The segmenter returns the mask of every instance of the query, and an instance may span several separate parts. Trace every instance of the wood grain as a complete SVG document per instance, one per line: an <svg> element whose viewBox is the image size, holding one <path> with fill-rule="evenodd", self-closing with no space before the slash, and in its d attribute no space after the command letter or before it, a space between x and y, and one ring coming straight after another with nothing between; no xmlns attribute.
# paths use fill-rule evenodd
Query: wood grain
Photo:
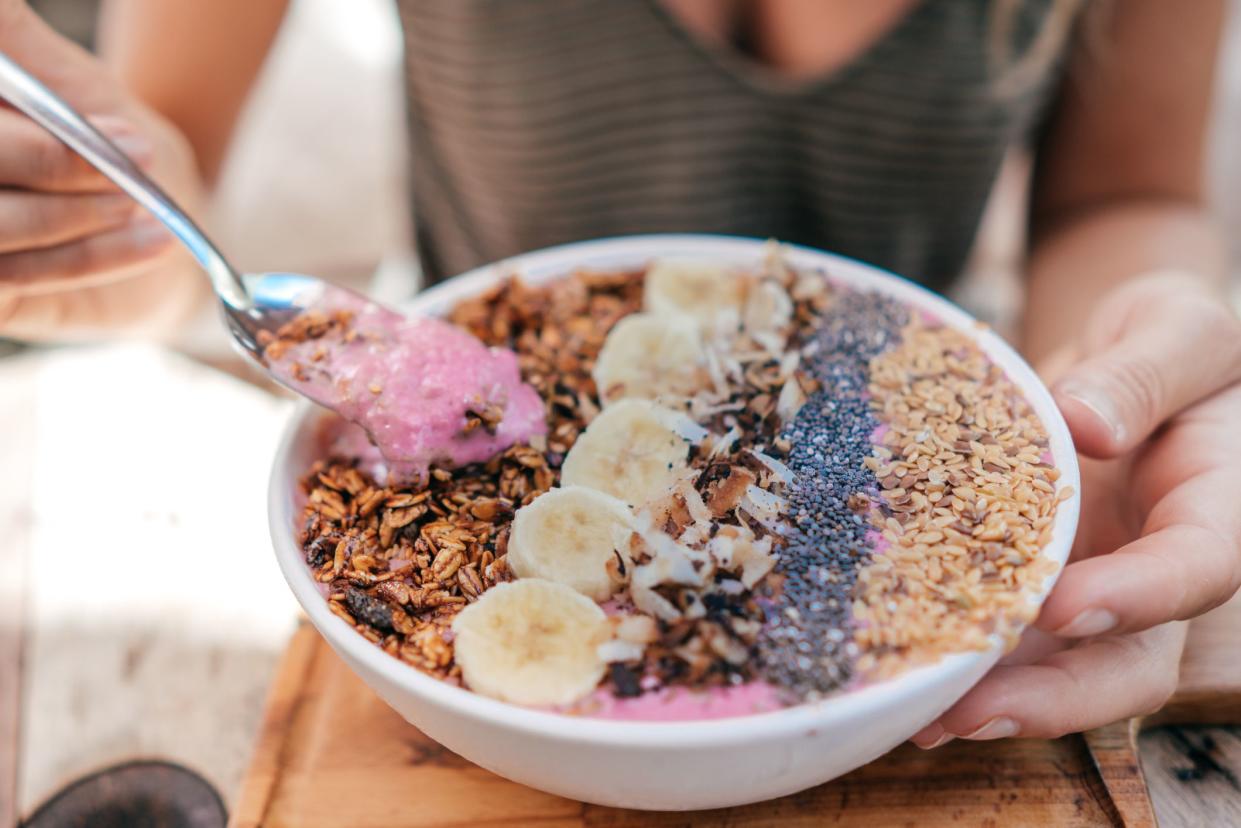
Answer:
<svg viewBox="0 0 1241 828"><path fill-rule="evenodd" d="M1151 793L1159 826L1241 826L1241 731L1235 727L1205 727L1201 725L1241 725L1241 596L1235 599L1193 621L1182 660L1177 693L1162 710L1135 723L1135 730L1145 731L1139 738L1142 749L1144 778Z"/></svg>
<svg viewBox="0 0 1241 828"><path fill-rule="evenodd" d="M1241 826L1241 784L1237 781L1241 768L1241 728L1217 726L1206 727L1174 725L1154 728L1144 732L1140 739L1143 768L1161 828L1198 828L1206 826Z"/></svg>
<svg viewBox="0 0 1241 828"><path fill-rule="evenodd" d="M1157 713L1142 720L1144 728L1172 724L1241 724L1241 594L1227 603L1192 621L1181 664L1178 689L1172 700Z"/></svg>
<svg viewBox="0 0 1241 828"><path fill-rule="evenodd" d="M307 635L308 625L303 624L295 634L277 669L276 675L269 691L254 753L237 798L237 804L230 824L258 825L263 823L266 809L271 801L272 791L280 774L289 741L287 737L298 709L307 696L302 692L310 678L310 672L324 648L322 640L316 635Z"/></svg>
<svg viewBox="0 0 1241 828"><path fill-rule="evenodd" d="M1155 813L1142 772L1137 746L1138 720L1124 720L1082 734L1107 799L1112 807L1112 818L1115 824L1133 828L1154 828L1156 821Z"/></svg>
<svg viewBox="0 0 1241 828"><path fill-rule="evenodd" d="M961 825L1153 826L1157 824L1135 749L1140 722L1124 722L1086 734L1050 741L955 742L929 753L905 744L879 760L817 788L767 803L691 814L637 812L587 805L526 788L481 770L430 740L404 721L364 685L307 625L298 631L271 692L266 723L231 825L237 828L326 828L346 824L360 828L443 828L447 826L541 826L630 828L640 826L780 826ZM1169 707L1178 717L1209 709L1211 697L1228 707L1241 699L1241 646L1223 632L1241 617L1241 601L1208 620L1200 634L1193 627L1183 672L1187 683ZM1190 797L1175 805L1170 821L1177 822Z"/></svg>

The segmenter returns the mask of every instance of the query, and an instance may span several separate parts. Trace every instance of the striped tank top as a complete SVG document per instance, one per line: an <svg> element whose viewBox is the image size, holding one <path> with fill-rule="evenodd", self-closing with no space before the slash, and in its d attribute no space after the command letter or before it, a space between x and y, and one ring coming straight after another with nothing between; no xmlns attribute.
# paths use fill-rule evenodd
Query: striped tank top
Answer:
<svg viewBox="0 0 1241 828"><path fill-rule="evenodd" d="M702 43L655 0L397 0L404 29L416 249L429 282L527 250L589 238L652 232L704 232L778 238L862 259L940 289L961 272L1005 151L1037 130L1057 80L1057 68L1014 95L998 96L988 64L990 0L921 0L902 20L845 67L810 82L787 80L736 53ZM1050 0L1024 0L1013 27L1013 48L1020 55L1043 25Z"/></svg>

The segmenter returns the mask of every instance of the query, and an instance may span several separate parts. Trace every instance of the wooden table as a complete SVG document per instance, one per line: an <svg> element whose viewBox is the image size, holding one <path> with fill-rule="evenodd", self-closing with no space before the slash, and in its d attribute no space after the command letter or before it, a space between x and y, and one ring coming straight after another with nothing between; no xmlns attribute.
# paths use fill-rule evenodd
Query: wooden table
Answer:
<svg viewBox="0 0 1241 828"><path fill-rule="evenodd" d="M820 787L767 803L687 814L627 811L578 803L508 782L445 750L404 721L353 674L309 625L293 638L273 684L258 745L233 814L232 828L332 828L435 828L488 825L637 828L641 826L760 826L989 825L1154 826L1155 818L1145 779L1177 783L1156 785L1162 825L1241 825L1241 793L1228 788L1239 759L1236 732L1171 729L1150 736L1155 746L1170 742L1175 750L1146 758L1146 779L1140 770L1135 737L1143 724L1131 721L1056 740L957 741L930 753L907 744L866 766ZM1241 721L1241 638L1233 634L1241 621L1240 599L1194 622L1182 666L1181 685L1169 705L1149 722ZM1225 739L1234 753L1202 750L1204 739Z"/></svg>

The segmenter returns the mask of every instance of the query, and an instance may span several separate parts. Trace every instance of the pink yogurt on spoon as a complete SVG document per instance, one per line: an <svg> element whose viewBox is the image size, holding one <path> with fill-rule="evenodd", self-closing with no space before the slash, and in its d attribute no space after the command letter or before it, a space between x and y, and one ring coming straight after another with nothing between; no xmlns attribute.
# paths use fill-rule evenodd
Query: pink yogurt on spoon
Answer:
<svg viewBox="0 0 1241 828"><path fill-rule="evenodd" d="M516 354L505 348L489 348L467 332L445 321L428 317L408 318L346 291L332 291L303 316L324 321L311 331L317 335L287 344L280 339L264 353L272 373L289 386L363 428L385 461L392 483L423 478L431 464L457 467L482 461L546 431L543 402L535 390L521 380ZM489 410L500 412L499 421L479 421L478 416Z"/></svg>

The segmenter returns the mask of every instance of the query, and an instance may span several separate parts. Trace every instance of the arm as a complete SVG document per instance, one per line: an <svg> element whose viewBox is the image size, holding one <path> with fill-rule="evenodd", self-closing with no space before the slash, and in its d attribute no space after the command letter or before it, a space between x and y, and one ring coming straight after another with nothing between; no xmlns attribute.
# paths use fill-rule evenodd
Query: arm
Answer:
<svg viewBox="0 0 1241 828"><path fill-rule="evenodd" d="M135 155L149 173L193 214L200 204L205 185L220 166L235 120L280 21L287 0L112 0L103 19L103 43L111 68L54 33L20 0L0 0L0 46ZM206 284L185 252L98 173L21 115L0 107L0 334L35 340L93 337L123 331L163 334L176 331L207 297Z"/></svg>
<svg viewBox="0 0 1241 828"><path fill-rule="evenodd" d="M1224 251L1204 205L1204 153L1219 35L1224 17L1224 0L1198 0L1187 4L1148 0L1128 0L1124 3L1094 3L1083 22L1084 36L1071 60L1062 96L1038 153L1033 195L1024 342L1026 354L1038 362L1073 340L1105 292L1146 272L1172 269L1194 274L1210 289L1219 289L1225 269Z"/></svg>
<svg viewBox="0 0 1241 828"><path fill-rule="evenodd" d="M192 146L200 172L207 183L214 183L222 164L236 121L286 12L288 0L187 0L171 3L161 0L106 0L100 20L100 53L128 89L175 125Z"/></svg>

